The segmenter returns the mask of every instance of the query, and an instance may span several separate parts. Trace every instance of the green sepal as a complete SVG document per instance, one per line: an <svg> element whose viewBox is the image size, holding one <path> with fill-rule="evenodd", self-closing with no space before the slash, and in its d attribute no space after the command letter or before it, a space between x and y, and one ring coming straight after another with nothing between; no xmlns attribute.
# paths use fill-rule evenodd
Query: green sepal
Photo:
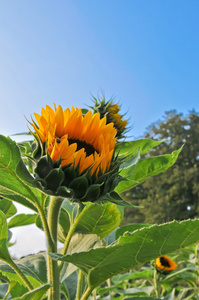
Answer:
<svg viewBox="0 0 199 300"><path fill-rule="evenodd" d="M42 157L37 163L37 167L35 168L35 172L39 177L43 179L47 177L46 176L50 173L53 168L53 164L52 161L48 160L46 155Z"/></svg>
<svg viewBox="0 0 199 300"><path fill-rule="evenodd" d="M64 186L69 186L69 185L72 181L73 180L76 178L76 173L74 167L75 166L72 166L68 167L64 167L63 169L65 176L63 183Z"/></svg>
<svg viewBox="0 0 199 300"><path fill-rule="evenodd" d="M81 176L73 180L69 186L69 188L73 189L74 191L75 196L78 200L79 199L83 198L86 193L88 186L88 181L85 175L84 175L82 176Z"/></svg>
<svg viewBox="0 0 199 300"><path fill-rule="evenodd" d="M96 201L99 198L100 194L100 189L101 185L99 184L92 184L94 185L90 185L87 190L86 193L83 198L79 199L83 202L90 202L88 201L92 202Z"/></svg>
<svg viewBox="0 0 199 300"><path fill-rule="evenodd" d="M44 148L43 145L42 141L38 139L37 135L35 134L31 131L32 134L35 138L32 144L32 156L35 160L39 160L40 158L41 157L42 157L44 153L42 152L44 152L43 149Z"/></svg>
<svg viewBox="0 0 199 300"><path fill-rule="evenodd" d="M110 192L112 193L108 193L102 196L98 199L98 201L103 202L104 202L108 201L121 206L130 207L136 207L130 203L129 203L122 198L121 197L119 194L114 191Z"/></svg>
<svg viewBox="0 0 199 300"><path fill-rule="evenodd" d="M64 172L59 168L55 168L57 169L53 169L45 178L45 180L47 184L47 188L51 190L51 191L55 191L56 193L56 191L61 185L64 179Z"/></svg>
<svg viewBox="0 0 199 300"><path fill-rule="evenodd" d="M60 186L54 194L57 196L59 196L65 198L74 198L74 191L71 189L64 186Z"/></svg>
<svg viewBox="0 0 199 300"><path fill-rule="evenodd" d="M104 183L103 190L103 194L109 193L113 191L120 181L120 178L116 172L116 174L114 173L109 177L108 177L106 181Z"/></svg>

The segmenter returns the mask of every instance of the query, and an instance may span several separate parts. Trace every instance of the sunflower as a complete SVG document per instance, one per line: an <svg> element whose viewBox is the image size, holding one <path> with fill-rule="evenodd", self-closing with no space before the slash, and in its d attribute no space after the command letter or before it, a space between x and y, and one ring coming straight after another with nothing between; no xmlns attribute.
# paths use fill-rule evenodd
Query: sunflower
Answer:
<svg viewBox="0 0 199 300"><path fill-rule="evenodd" d="M120 108L118 104L112 104L112 102L109 102L111 103L107 106L108 118L110 119L110 123L111 121L113 122L115 127L118 131L118 134L120 131L120 133L124 132L124 131L126 127L128 122L127 121L122 119L122 115L119 114L120 110Z"/></svg>
<svg viewBox="0 0 199 300"><path fill-rule="evenodd" d="M165 255L160 257L155 260L155 264L158 271L159 269L159 271L167 273L172 271L176 269L177 265L172 259Z"/></svg>
<svg viewBox="0 0 199 300"><path fill-rule="evenodd" d="M46 153L49 155L53 162L57 161L61 158L61 167L62 167L74 164L75 170L78 166L79 174L83 173L85 170L90 169L91 175L95 172L98 174L100 169L104 173L109 170L115 146L116 138L116 130L112 124L106 124L106 117L100 119L99 112L93 115L91 111L88 111L84 117L82 114L82 110L77 108L67 109L63 111L62 107L59 105L58 107L54 106L54 110L46 104L46 109L42 108L41 115L34 113L35 118L38 124L34 123L32 124L35 130L37 136L46 146Z"/></svg>
<svg viewBox="0 0 199 300"><path fill-rule="evenodd" d="M104 96L100 97L102 98L97 99L94 97L93 97L95 104L93 108L94 112L98 112L99 113L101 118L103 118L105 115L107 118L107 123L113 123L117 131L117 135L116 135L118 139L123 138L123 133L128 129L126 128L128 123L127 120L123 120L123 115L120 114L120 110L121 108L118 103L113 103L113 100L106 101Z"/></svg>
<svg viewBox="0 0 199 300"><path fill-rule="evenodd" d="M74 107L63 110L61 106L54 105L54 110L47 105L41 110L41 114L33 113L36 121L32 120L31 124L34 129L33 134L35 138L33 145L32 157L35 162L34 173L35 177L42 185L45 192L63 196L84 201L95 201L106 194L112 192L121 179L119 175L119 167L121 162L114 155L117 131L113 123L108 123L105 115L102 119L99 113L93 113L89 110L83 115L82 110ZM118 199L118 195L114 192L114 196Z"/></svg>

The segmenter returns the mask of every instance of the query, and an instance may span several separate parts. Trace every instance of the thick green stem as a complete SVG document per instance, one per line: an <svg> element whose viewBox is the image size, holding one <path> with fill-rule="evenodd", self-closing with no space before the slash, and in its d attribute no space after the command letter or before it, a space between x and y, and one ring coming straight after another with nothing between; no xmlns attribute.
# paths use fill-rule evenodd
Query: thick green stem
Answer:
<svg viewBox="0 0 199 300"><path fill-rule="evenodd" d="M37 206L37 210L38 208L39 215L41 219L43 227L45 234L46 239L47 241L47 245L53 247L53 243L50 232L46 217L44 210L38 205Z"/></svg>
<svg viewBox="0 0 199 300"><path fill-rule="evenodd" d="M57 233L58 229L59 213L63 200L62 198L55 197L51 197L48 213L48 221L49 231L51 238L51 242L47 244L47 249L48 253L57 253ZM49 289L48 296L48 300L60 300L60 289L59 272L58 265L57 261L54 261L48 254L47 262L48 282L53 286Z"/></svg>

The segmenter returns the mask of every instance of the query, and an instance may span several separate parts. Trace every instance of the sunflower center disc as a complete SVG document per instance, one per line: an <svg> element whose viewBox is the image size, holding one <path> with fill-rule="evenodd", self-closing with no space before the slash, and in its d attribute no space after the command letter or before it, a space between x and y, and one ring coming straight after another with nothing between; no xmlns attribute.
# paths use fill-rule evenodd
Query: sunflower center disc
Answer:
<svg viewBox="0 0 199 300"><path fill-rule="evenodd" d="M163 257L161 257L160 260L161 264L165 267L170 267L169 262Z"/></svg>
<svg viewBox="0 0 199 300"><path fill-rule="evenodd" d="M69 139L68 142L69 140L69 145L75 143L77 144L77 148L76 151L80 150L80 149L84 148L86 153L86 156L90 156L92 154L94 155L95 152L100 153L91 145L86 143L86 142L74 139Z"/></svg>

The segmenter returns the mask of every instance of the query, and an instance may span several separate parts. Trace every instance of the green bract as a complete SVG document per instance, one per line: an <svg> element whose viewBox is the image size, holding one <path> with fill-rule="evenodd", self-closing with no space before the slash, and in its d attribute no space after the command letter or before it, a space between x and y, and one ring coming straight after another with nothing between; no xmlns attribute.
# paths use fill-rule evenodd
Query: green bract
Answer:
<svg viewBox="0 0 199 300"><path fill-rule="evenodd" d="M95 172L92 176L89 169L80 174L78 168L75 168L75 164L62 167L60 165L60 160L53 162L48 154L42 156L43 150L40 142L39 144L36 140L33 147L34 149L33 153L34 165L35 165L34 172L35 179L41 184L41 190L50 195L58 196L70 199L71 201L92 202L109 201L117 204L131 206L118 195L114 190L120 181L125 180L120 174L120 166L124 163L124 159L117 156L112 159L109 171L104 174L100 171L97 176ZM35 148L36 143L37 142L37 147Z"/></svg>

